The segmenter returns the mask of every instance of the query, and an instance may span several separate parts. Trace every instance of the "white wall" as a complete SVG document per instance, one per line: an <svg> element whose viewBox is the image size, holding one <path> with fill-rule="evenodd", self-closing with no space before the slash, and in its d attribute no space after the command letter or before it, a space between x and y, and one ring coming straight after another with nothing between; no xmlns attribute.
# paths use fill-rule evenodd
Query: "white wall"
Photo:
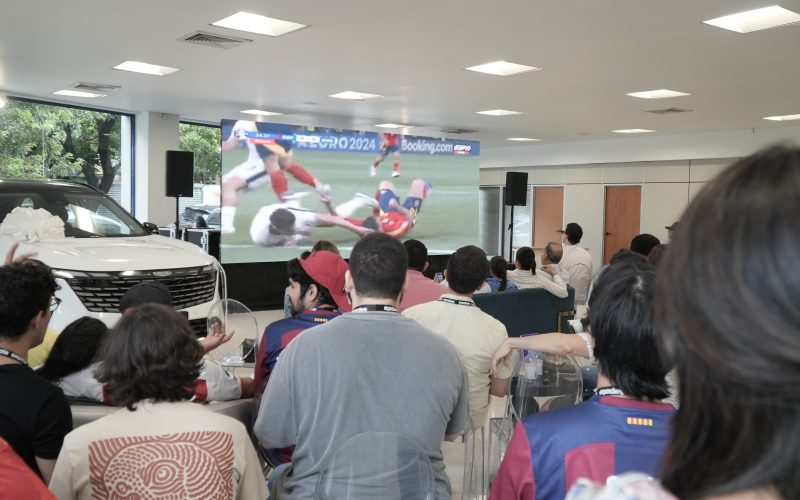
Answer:
<svg viewBox="0 0 800 500"><path fill-rule="evenodd" d="M142 112L136 114L136 149L135 172L135 215L138 220L152 222L163 227L175 220L175 199L165 197L165 177L166 167L165 162L166 150L179 150L179 120L177 115L154 112Z"/></svg>

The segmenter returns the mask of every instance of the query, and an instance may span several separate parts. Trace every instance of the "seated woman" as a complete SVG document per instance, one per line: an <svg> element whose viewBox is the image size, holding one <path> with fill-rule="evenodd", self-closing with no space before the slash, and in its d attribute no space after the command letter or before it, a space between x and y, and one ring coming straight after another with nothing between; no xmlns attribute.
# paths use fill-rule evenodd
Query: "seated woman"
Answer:
<svg viewBox="0 0 800 500"><path fill-rule="evenodd" d="M111 403L111 398L103 384L97 380L95 373L103 360L96 355L109 336L109 330L103 322L94 318L83 317L68 325L58 337L46 362L37 372L52 383L59 385L68 398L88 399L100 403ZM226 401L252 396L252 379L236 377L216 363L204 359L199 376L194 383L195 392L191 399L193 402Z"/></svg>
<svg viewBox="0 0 800 500"><path fill-rule="evenodd" d="M486 280L490 287L492 292L514 291L518 289L516 284L507 279L508 263L502 256L495 256L490 261L490 272L491 276Z"/></svg>
<svg viewBox="0 0 800 500"><path fill-rule="evenodd" d="M556 269L553 265L544 266L542 271L552 276L552 280L536 273L535 253L530 247L520 247L516 253L515 264L516 270L508 271L507 275L508 279L516 284L518 288L524 289L529 288L543 288L557 297L562 298L568 297L567 285L557 273Z"/></svg>
<svg viewBox="0 0 800 500"><path fill-rule="evenodd" d="M215 413L204 406L188 403L194 392L193 386L202 365L203 350L196 340L188 320L172 309L161 305L144 305L123 317L116 326L101 350L102 363L96 377L107 389L114 404L126 408L74 430L66 436L49 486L59 499L80 499L121 497L152 498L266 498L267 492L263 474L247 430L236 419Z"/></svg>

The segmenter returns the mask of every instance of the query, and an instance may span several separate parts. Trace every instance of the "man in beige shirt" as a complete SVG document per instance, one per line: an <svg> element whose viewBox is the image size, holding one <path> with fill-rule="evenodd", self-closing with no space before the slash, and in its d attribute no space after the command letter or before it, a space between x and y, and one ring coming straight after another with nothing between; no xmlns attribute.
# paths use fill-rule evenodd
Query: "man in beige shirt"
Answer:
<svg viewBox="0 0 800 500"><path fill-rule="evenodd" d="M505 326L497 320L479 309L472 299L474 292L482 287L488 271L488 264L485 253L479 247L467 246L459 249L449 259L445 275L450 290L437 300L409 308L402 314L416 320L424 326L445 337L453 344L461 359L469 379L470 413L473 430L486 424L491 395L501 397L506 395L512 369L503 365L498 367L497 376L492 376L492 358L495 350L508 338Z"/></svg>

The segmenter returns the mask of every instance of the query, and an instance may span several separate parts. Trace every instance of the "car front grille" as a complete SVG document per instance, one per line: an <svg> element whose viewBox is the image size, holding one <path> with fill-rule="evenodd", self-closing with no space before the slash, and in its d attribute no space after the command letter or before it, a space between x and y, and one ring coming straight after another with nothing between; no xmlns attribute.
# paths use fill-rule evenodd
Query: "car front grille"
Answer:
<svg viewBox="0 0 800 500"><path fill-rule="evenodd" d="M88 310L94 312L118 312L120 298L134 284L145 281L159 281L168 287L171 293L173 305L178 310L209 302L214 298L216 279L216 271L210 266L201 267L165 270L109 272L97 272L58 270L53 273L66 281Z"/></svg>

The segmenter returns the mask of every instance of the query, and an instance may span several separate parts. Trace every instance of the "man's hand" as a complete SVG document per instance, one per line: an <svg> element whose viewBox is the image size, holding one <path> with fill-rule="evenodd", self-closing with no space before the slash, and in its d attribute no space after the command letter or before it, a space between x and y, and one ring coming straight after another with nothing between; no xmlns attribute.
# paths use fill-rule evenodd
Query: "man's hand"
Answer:
<svg viewBox="0 0 800 500"><path fill-rule="evenodd" d="M15 242L11 247L5 257L4 265L9 265L13 263L20 263L32 257L37 255L37 252L33 252L25 253L20 255L15 258L14 255L19 246L19 242Z"/></svg>
<svg viewBox="0 0 800 500"><path fill-rule="evenodd" d="M231 340L236 331L225 332L223 324L220 322L213 323L211 328L208 332L206 337L198 340L204 350L205 354L209 352L223 344Z"/></svg>
<svg viewBox="0 0 800 500"><path fill-rule="evenodd" d="M497 350L493 356L491 367L491 373L493 377L497 377L497 367L500 362L504 363L505 366L510 366L511 358L511 354L513 350L508 340L505 340L500 346Z"/></svg>
<svg viewBox="0 0 800 500"><path fill-rule="evenodd" d="M541 269L548 274L552 276L554 276L557 274L557 270L555 266L551 264L541 266Z"/></svg>

